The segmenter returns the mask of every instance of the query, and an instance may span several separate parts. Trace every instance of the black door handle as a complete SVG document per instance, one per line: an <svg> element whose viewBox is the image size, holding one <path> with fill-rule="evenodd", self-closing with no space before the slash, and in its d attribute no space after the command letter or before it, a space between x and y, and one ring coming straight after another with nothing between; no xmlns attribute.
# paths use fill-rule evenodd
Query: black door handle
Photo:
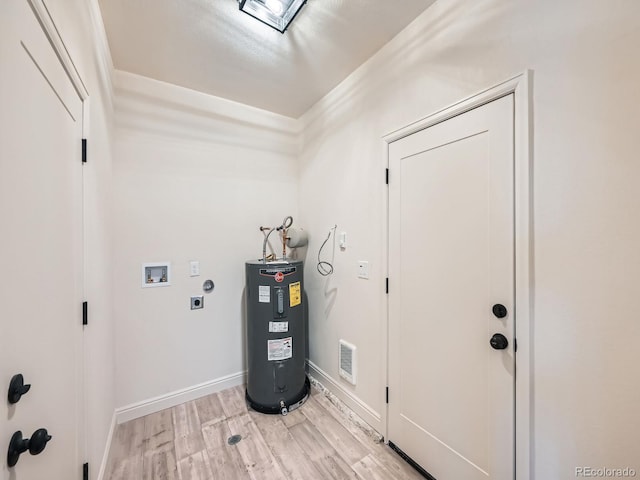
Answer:
<svg viewBox="0 0 640 480"><path fill-rule="evenodd" d="M8 401L10 404L14 404L18 402L24 394L25 394L30 390L31 386L30 384L24 385L24 379L22 374L16 374L11 379L9 388L8 393Z"/></svg>
<svg viewBox="0 0 640 480"><path fill-rule="evenodd" d="M491 347L497 350L502 350L507 348L509 344L507 338L503 335L499 333L496 333L491 337L490 342Z"/></svg>
<svg viewBox="0 0 640 480"><path fill-rule="evenodd" d="M14 467L17 463L20 455L28 450L31 455L38 455L45 449L46 445L52 438L48 433L46 429L42 428L35 431L30 439L24 439L21 431L14 432L9 445L7 456L7 463L9 467Z"/></svg>
<svg viewBox="0 0 640 480"><path fill-rule="evenodd" d="M497 304L493 305L492 310L493 314L498 318L503 318L507 316L508 312L507 308L504 305L500 304Z"/></svg>

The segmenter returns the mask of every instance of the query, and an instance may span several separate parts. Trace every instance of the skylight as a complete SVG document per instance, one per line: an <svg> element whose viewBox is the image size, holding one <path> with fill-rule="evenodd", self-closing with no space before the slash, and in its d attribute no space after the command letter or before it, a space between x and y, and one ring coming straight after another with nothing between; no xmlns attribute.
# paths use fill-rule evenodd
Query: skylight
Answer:
<svg viewBox="0 0 640 480"><path fill-rule="evenodd" d="M289 25L295 17L307 0L239 0L239 9L282 33L286 31Z"/></svg>

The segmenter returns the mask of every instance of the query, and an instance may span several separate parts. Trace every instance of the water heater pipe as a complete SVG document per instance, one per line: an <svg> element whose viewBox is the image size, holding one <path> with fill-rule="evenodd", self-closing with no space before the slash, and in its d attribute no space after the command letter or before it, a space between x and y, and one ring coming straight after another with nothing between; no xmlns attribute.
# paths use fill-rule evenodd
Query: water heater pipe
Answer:
<svg viewBox="0 0 640 480"><path fill-rule="evenodd" d="M263 244L263 263L267 264L266 249L268 239L270 235L274 230L283 231L283 255L282 259L286 259L286 231L293 223L293 216L286 216L280 226L271 228L267 227L260 227L260 231L265 232L263 231L268 230L268 233L265 237Z"/></svg>
<svg viewBox="0 0 640 480"><path fill-rule="evenodd" d="M264 231L268 231L268 232L265 236L263 243L263 252L262 250L263 256L262 254L263 259L263 263L267 263L266 255L266 251L268 239L270 235L275 229L276 228L264 227L260 226L260 232L261 230L264 234Z"/></svg>

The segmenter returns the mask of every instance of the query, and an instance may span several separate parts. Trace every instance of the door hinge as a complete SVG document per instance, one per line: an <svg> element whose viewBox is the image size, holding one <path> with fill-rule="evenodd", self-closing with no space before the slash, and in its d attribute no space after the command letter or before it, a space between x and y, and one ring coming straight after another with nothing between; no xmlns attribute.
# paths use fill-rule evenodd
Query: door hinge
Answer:
<svg viewBox="0 0 640 480"><path fill-rule="evenodd" d="M389 185L389 168L384 169L386 170L385 175L385 181L386 185Z"/></svg>
<svg viewBox="0 0 640 480"><path fill-rule="evenodd" d="M386 294L390 293L389 292L389 278L387 277L385 282L385 286Z"/></svg>
<svg viewBox="0 0 640 480"><path fill-rule="evenodd" d="M83 480L89 480L89 463L84 463L83 466Z"/></svg>
<svg viewBox="0 0 640 480"><path fill-rule="evenodd" d="M518 348L517 339L518 338L514 338L514 352L518 353L517 352Z"/></svg>
<svg viewBox="0 0 640 480"><path fill-rule="evenodd" d="M387 385L386 390L386 404L390 403L389 402L389 388Z"/></svg>
<svg viewBox="0 0 640 480"><path fill-rule="evenodd" d="M82 138L82 163L87 163L87 139Z"/></svg>
<svg viewBox="0 0 640 480"><path fill-rule="evenodd" d="M84 325L88 325L88 302L86 301L84 301L82 307L82 324Z"/></svg>

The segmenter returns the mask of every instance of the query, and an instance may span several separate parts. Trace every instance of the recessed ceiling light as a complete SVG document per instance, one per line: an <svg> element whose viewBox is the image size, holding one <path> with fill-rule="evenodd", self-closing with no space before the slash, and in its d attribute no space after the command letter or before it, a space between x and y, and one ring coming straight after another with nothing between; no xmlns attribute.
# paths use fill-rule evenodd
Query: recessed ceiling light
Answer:
<svg viewBox="0 0 640 480"><path fill-rule="evenodd" d="M284 33L290 24L307 0L239 0L239 9L282 33Z"/></svg>

